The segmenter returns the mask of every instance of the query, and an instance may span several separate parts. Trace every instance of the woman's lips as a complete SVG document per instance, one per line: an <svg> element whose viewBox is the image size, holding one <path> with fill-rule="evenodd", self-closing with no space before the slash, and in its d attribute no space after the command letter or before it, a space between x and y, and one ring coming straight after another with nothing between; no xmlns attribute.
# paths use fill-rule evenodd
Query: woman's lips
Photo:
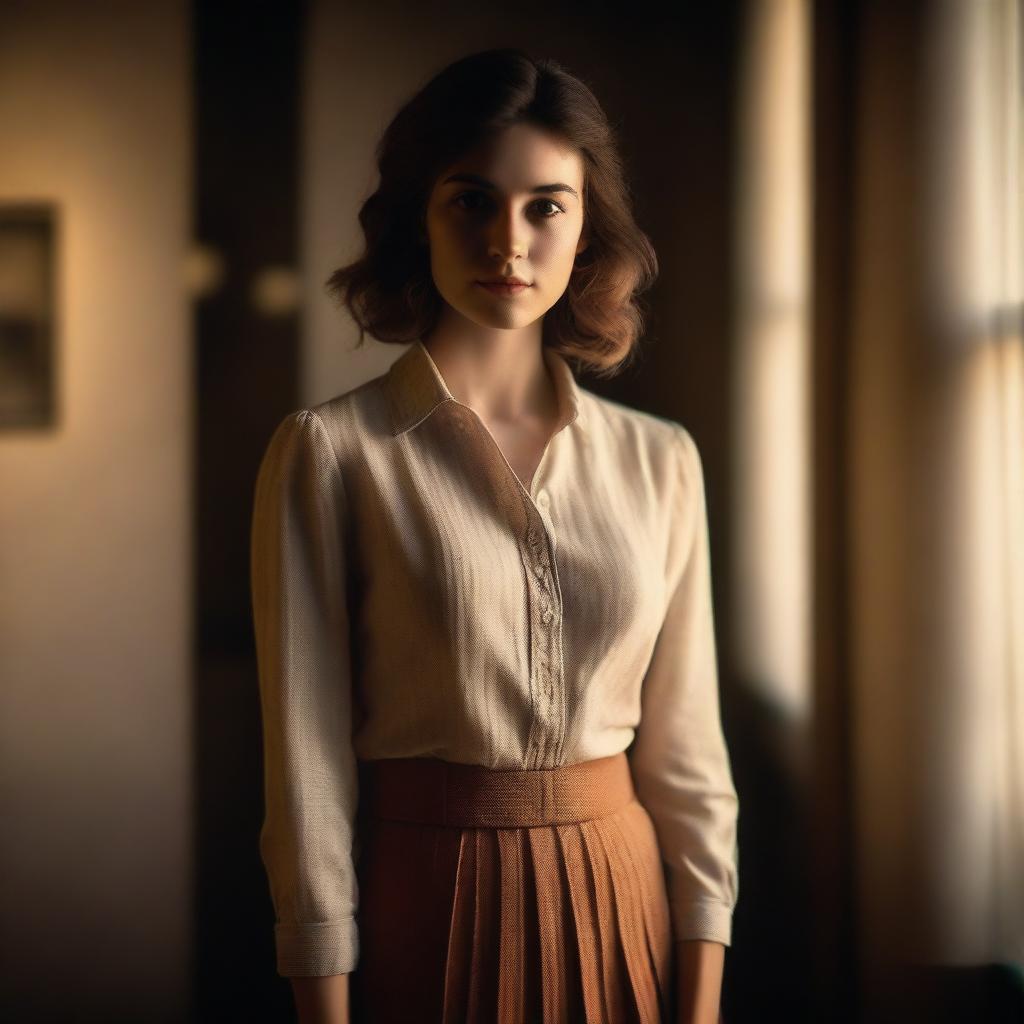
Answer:
<svg viewBox="0 0 1024 1024"><path fill-rule="evenodd" d="M496 295L507 297L516 295L532 286L527 284L512 284L508 285L500 284L493 284L477 281L478 285Z"/></svg>

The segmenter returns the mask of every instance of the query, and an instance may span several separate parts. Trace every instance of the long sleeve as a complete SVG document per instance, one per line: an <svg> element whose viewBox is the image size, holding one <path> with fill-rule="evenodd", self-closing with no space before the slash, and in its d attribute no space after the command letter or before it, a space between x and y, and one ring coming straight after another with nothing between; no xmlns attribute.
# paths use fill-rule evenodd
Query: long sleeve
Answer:
<svg viewBox="0 0 1024 1024"><path fill-rule="evenodd" d="M670 596L665 617L641 690L641 719L629 756L638 796L653 820L667 874L675 940L704 939L731 945L732 913L738 898L738 800L720 718L717 663L712 605L708 525L702 465L697 446L685 428L677 424L681 501L669 550Z"/></svg>
<svg viewBox="0 0 1024 1024"><path fill-rule="evenodd" d="M344 528L345 496L335 451L320 417L308 409L289 414L272 434L256 480L251 539L251 582L263 732L265 814L259 844L276 916L275 938L278 973L283 976L322 976L353 972L359 952L356 918L358 891L352 854L358 778L351 740L352 708L348 610L346 606Z"/></svg>

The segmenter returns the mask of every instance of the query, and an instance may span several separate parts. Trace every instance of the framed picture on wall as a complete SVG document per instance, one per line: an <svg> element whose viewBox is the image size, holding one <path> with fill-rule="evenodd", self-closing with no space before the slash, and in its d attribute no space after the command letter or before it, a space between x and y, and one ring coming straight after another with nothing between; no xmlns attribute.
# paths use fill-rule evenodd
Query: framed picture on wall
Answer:
<svg viewBox="0 0 1024 1024"><path fill-rule="evenodd" d="M54 422L55 400L55 369L57 207L51 203L22 203L0 202L0 426L9 428L49 426Z"/></svg>

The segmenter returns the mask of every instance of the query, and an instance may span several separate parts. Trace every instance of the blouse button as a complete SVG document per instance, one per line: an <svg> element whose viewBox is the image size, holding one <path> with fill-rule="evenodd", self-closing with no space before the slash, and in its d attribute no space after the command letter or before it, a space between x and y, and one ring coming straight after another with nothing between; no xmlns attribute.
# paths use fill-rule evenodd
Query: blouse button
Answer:
<svg viewBox="0 0 1024 1024"><path fill-rule="evenodd" d="M538 495L538 501L541 506L546 507L548 506L550 501L548 493L546 490L541 490Z"/></svg>
<svg viewBox="0 0 1024 1024"><path fill-rule="evenodd" d="M546 624L550 622L553 617L553 612L550 607L544 609L542 616L542 621Z"/></svg>

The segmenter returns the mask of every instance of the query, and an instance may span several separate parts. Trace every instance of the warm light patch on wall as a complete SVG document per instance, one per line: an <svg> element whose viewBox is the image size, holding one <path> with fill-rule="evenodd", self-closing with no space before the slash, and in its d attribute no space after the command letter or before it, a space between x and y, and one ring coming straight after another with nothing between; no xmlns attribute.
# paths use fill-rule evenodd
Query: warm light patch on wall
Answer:
<svg viewBox="0 0 1024 1024"><path fill-rule="evenodd" d="M185 286L189 295L194 299L204 298L215 293L224 284L225 270L222 252L208 245L195 244L188 249L183 260L182 273Z"/></svg>
<svg viewBox="0 0 1024 1024"><path fill-rule="evenodd" d="M811 582L809 398L809 125L809 10L805 0L765 0L747 5L739 88L736 269L737 327L733 404L734 414L734 578L731 585L734 658L743 679L790 719L806 720L810 712L810 604Z"/></svg>
<svg viewBox="0 0 1024 1024"><path fill-rule="evenodd" d="M254 277L250 290L250 298L253 305L262 315L274 317L292 314L298 309L301 299L301 281L295 269L289 266L269 266L264 268Z"/></svg>

